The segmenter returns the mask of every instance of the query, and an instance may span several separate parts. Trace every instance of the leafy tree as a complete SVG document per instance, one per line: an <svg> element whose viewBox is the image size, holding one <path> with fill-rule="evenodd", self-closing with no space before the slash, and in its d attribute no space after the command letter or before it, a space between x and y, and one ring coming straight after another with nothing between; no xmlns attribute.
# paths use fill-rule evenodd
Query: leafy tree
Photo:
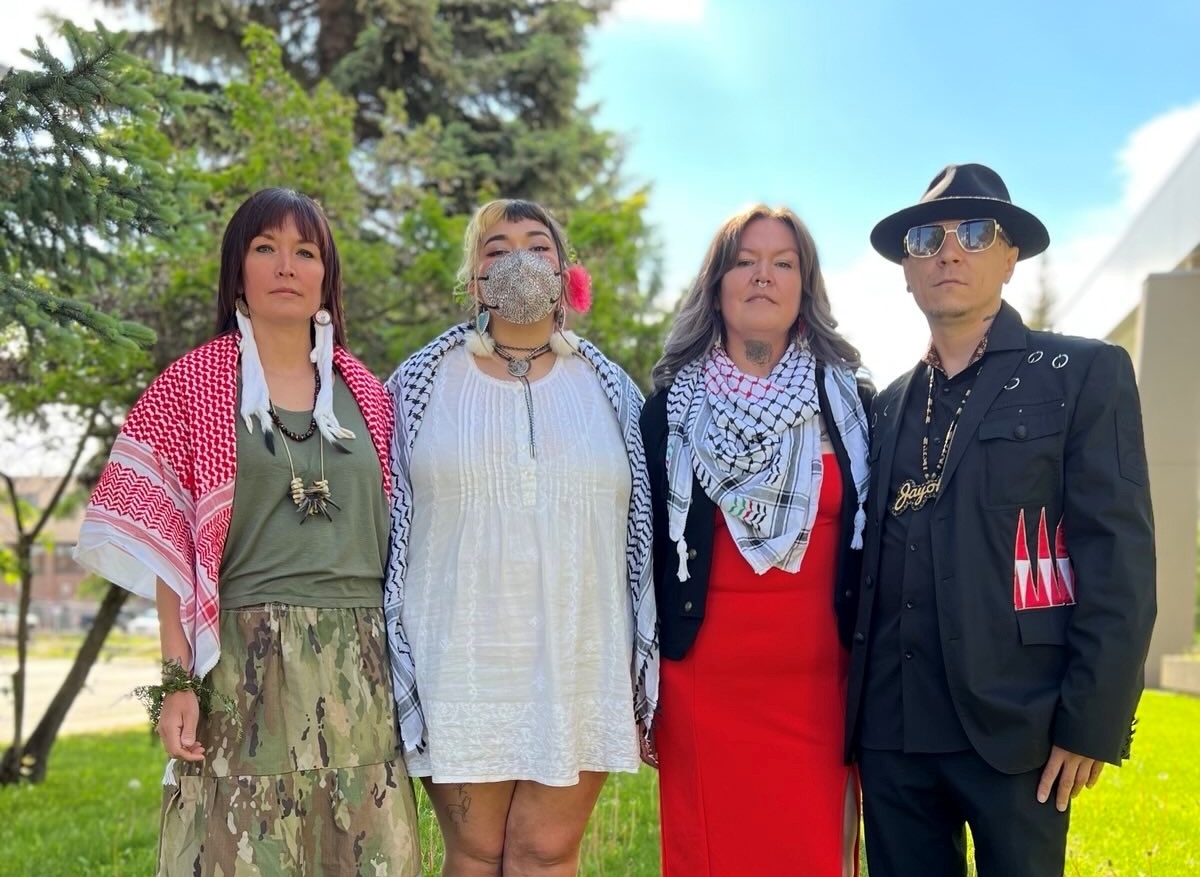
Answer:
<svg viewBox="0 0 1200 877"><path fill-rule="evenodd" d="M648 192L626 192L621 177L622 152L615 135L595 127L595 107L579 106L585 33L612 4L607 0L205 0L186 4L165 0L102 0L106 5L147 16L152 26L131 38L150 57L207 89L214 97L204 121L175 128L176 143L227 173L225 180L212 179L208 206L228 206L262 185L289 185L317 196L329 210L345 258L352 347L380 374L466 312L451 296L466 218L478 203L491 197L523 197L542 201L567 223L580 256L592 271L597 292L596 312L579 328L643 381L665 328L653 307L661 273L653 234L643 219ZM207 266L188 273L199 285L212 289ZM264 28L277 35L270 49Z"/></svg>
<svg viewBox="0 0 1200 877"><path fill-rule="evenodd" d="M25 622L32 584L31 554L47 523L80 495L72 485L92 439L112 430L112 419L128 404L127 387L149 362L141 347L154 341L151 331L103 312L93 304L102 291L123 285L126 267L118 252L152 236L167 234L177 218L177 182L145 145L154 143L162 108L176 104L179 86L122 49L122 38L102 30L88 34L68 24L63 28L72 61L63 64L41 42L29 56L36 69L8 71L0 81L0 266L0 402L14 431L42 425L52 410L78 426L70 461L41 509L21 502L7 459L0 473L0 498L12 517L17 539L6 551L5 568L15 572L18 588L18 657L11 688L14 701L13 743L0 760L0 784L43 778L48 755L66 710L48 712L28 739L25 735L25 694L28 633ZM84 646L56 701L74 699L100 647ZM93 631L103 640L107 627Z"/></svg>

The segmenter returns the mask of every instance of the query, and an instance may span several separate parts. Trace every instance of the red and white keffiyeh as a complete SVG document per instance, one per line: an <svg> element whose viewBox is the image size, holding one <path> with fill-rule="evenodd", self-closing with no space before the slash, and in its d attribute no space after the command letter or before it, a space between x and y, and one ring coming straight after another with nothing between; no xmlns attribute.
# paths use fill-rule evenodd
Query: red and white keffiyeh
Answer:
<svg viewBox="0 0 1200 877"><path fill-rule="evenodd" d="M218 337L183 356L156 378L130 410L87 508L74 555L78 563L106 579L150 600L156 599L156 579L162 579L179 596L182 626L192 651L192 674L202 676L215 665L219 655L218 622L218 575L231 518L236 471L239 336L236 332ZM337 347L332 361L360 408L381 466L381 484L390 496L387 457L394 421L391 403L378 379L345 349Z"/></svg>

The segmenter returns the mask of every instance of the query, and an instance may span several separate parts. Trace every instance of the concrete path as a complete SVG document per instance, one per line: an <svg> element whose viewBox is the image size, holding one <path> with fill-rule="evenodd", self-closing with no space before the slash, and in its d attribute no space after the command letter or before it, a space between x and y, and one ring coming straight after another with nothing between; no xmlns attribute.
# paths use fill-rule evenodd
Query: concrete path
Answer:
<svg viewBox="0 0 1200 877"><path fill-rule="evenodd" d="M102 659L93 666L86 684L77 697L67 716L61 734L84 733L131 727L149 727L145 709L130 694L134 688L157 680L159 669L156 662L142 659L114 658L106 661ZM71 661L64 659L33 659L27 665L25 735L33 729L70 668ZM0 658L0 722L0 745L7 745L12 739L13 707L11 689L11 677L17 663L11 658Z"/></svg>

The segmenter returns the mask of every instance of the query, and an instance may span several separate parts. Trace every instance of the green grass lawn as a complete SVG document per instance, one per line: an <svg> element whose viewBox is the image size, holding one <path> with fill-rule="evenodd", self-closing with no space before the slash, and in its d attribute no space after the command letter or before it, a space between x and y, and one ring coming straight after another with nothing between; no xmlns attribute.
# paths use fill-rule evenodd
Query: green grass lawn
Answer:
<svg viewBox="0 0 1200 877"><path fill-rule="evenodd" d="M144 658L157 662L162 651L157 636L127 634L115 629L108 636L101 650L99 661L120 657ZM75 659L84 638L81 632L67 632L35 631L28 640L28 654L29 658L54 659ZM0 638L0 658L15 659L17 652L14 638Z"/></svg>
<svg viewBox="0 0 1200 877"><path fill-rule="evenodd" d="M46 782L38 787L0 788L0 877L144 877L153 873L162 760L158 746L144 731L65 738L56 749ZM1107 768L1099 786L1078 798L1072 818L1066 877L1173 877L1200 873L1200 700L1151 691L1143 698L1133 760L1120 770ZM584 839L582 874L592 877L649 877L658 874L657 796L653 772L645 769L641 774L610 778ZM419 795L427 876L435 874L439 858L436 824L423 795Z"/></svg>

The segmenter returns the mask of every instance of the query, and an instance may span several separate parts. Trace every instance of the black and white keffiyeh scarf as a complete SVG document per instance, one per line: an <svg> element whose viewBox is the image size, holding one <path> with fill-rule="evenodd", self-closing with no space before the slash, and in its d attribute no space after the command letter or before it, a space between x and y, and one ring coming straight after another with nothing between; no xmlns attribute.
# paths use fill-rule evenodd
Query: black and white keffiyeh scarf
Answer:
<svg viewBox="0 0 1200 877"><path fill-rule="evenodd" d="M723 513L739 551L758 575L773 567L794 573L800 568L817 511L823 474L816 361L811 351L793 344L766 378L743 375L721 346L681 368L667 394L668 536L677 546L680 582L689 579L684 531L691 500L693 471L704 490ZM829 429L836 429L848 453L858 498L851 546L861 550L868 479L868 436L866 419L852 370L827 365L824 370Z"/></svg>
<svg viewBox="0 0 1200 877"><path fill-rule="evenodd" d="M402 741L406 751L425 749L425 722L417 690L413 655L401 622L412 515L413 492L410 477L410 463L415 441L431 398L436 372L447 353L467 340L473 329L466 323L451 328L409 358L391 376L385 386L394 403L396 420L391 449L391 532L388 567L385 573L384 599L393 685ZM618 420L629 460L632 483L626 545L626 558L634 626L634 639L631 666L635 717L647 728L651 726L658 698L659 658L656 605L651 575L651 513L649 480L639 422L643 396L629 376L586 340L577 341L577 353L592 365Z"/></svg>

